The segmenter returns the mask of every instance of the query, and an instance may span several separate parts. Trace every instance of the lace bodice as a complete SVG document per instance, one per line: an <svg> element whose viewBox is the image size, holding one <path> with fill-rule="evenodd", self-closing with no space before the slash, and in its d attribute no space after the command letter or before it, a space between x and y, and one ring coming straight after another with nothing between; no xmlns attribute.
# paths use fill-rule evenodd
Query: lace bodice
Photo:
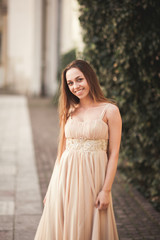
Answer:
<svg viewBox="0 0 160 240"><path fill-rule="evenodd" d="M73 139L67 138L66 141L66 149L70 151L82 151L86 152L97 151L107 151L107 140L103 139L99 139L95 140L91 139Z"/></svg>

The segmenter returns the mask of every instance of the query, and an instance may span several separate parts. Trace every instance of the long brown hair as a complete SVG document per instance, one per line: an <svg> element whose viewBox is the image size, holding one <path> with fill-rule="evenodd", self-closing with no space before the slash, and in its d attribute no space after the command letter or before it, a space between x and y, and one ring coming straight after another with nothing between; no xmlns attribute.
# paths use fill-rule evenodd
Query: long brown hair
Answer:
<svg viewBox="0 0 160 240"><path fill-rule="evenodd" d="M59 99L59 111L60 131L59 137L58 152L58 160L60 160L61 154L62 156L64 146L65 138L65 134L64 130L65 124L69 115L70 110L76 106L80 101L78 97L77 97L70 91L68 86L67 83L66 74L68 70L72 68L76 68L80 70L83 74L86 79L89 86L90 91L90 95L94 102L109 102L115 104L115 102L106 98L105 97L100 87L100 85L95 72L93 69L86 61L82 60L75 60L72 62L63 70L61 78L60 96Z"/></svg>

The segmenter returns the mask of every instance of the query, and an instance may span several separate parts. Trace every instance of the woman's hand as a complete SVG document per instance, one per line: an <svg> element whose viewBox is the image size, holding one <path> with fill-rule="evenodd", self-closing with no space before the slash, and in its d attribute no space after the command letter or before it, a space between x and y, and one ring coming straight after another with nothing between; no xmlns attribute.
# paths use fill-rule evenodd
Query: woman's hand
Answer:
<svg viewBox="0 0 160 240"><path fill-rule="evenodd" d="M109 196L110 192L107 192L103 190L101 191L100 191L98 195L96 200L95 207L99 209L99 210L103 210L107 209L110 201L110 197Z"/></svg>

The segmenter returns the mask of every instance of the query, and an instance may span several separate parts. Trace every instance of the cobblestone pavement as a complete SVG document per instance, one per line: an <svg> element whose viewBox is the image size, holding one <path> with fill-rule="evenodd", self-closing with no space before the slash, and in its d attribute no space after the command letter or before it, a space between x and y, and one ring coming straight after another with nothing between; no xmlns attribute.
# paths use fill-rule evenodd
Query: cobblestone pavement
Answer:
<svg viewBox="0 0 160 240"><path fill-rule="evenodd" d="M112 190L115 215L118 229L120 240L146 240L153 239L160 240L160 216L144 198L132 186L125 183L125 180L122 175L118 172L113 186L113 192ZM36 161L38 172L42 198L44 198L51 175L56 157L57 146L58 132L58 120L57 111L52 105L50 99L29 99L29 106L32 126L33 132L33 136L35 149Z"/></svg>
<svg viewBox="0 0 160 240"><path fill-rule="evenodd" d="M9 96L1 95L0 98L0 240L29 240L33 239L41 213L41 197L35 161L31 127L26 98L22 96Z"/></svg>
<svg viewBox="0 0 160 240"><path fill-rule="evenodd" d="M0 98L0 240L33 240L34 236L42 211L43 206L42 201L46 192L49 181L53 170L54 162L56 158L58 131L58 120L57 111L52 105L50 99L28 99L29 107L29 113L27 107L27 98L20 96L5 96L1 95ZM120 240L139 239L139 240L160 239L159 223L160 216L144 198L131 186L126 184L120 173L118 173L113 188L113 200L116 219Z"/></svg>

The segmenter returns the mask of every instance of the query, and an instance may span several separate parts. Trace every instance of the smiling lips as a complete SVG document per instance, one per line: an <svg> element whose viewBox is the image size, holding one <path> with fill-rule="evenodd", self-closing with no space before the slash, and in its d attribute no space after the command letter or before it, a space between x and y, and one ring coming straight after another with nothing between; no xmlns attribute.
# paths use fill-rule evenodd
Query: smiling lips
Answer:
<svg viewBox="0 0 160 240"><path fill-rule="evenodd" d="M82 92L84 88L82 89L81 89L77 91L75 91L75 94L79 95L80 93L81 95L81 91Z"/></svg>

